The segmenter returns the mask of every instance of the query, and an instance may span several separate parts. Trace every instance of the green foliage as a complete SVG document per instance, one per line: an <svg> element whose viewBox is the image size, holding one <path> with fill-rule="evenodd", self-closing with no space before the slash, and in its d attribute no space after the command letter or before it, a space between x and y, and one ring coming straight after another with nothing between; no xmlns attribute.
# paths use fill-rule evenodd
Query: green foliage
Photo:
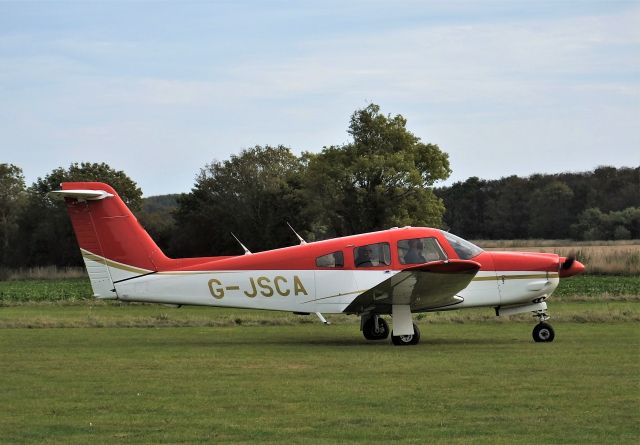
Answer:
<svg viewBox="0 0 640 445"><path fill-rule="evenodd" d="M591 240L614 239L620 240L625 239L633 239L640 238L640 207L630 207L623 210L604 213L599 208L590 208L581 213L578 218L578 222L571 226L571 231L573 236L578 239Z"/></svg>
<svg viewBox="0 0 640 445"><path fill-rule="evenodd" d="M583 275L579 275L566 279L561 279L558 287L552 295L551 301L559 300L571 300L582 299L607 301L612 298L640 298L640 277L636 276L625 276Z"/></svg>
<svg viewBox="0 0 640 445"><path fill-rule="evenodd" d="M139 221L159 247L165 252L169 252L172 239L176 230L175 223L174 214L178 207L178 194L171 194L169 195L155 196L143 198L142 203L142 209L136 215Z"/></svg>
<svg viewBox="0 0 640 445"><path fill-rule="evenodd" d="M20 167L0 163L0 269L21 268L46 265L81 266L81 259L62 200L51 198L48 193L68 181L100 181L112 185L165 252L174 257L237 254L241 251L228 232L233 232L255 251L285 246L297 242L287 226L287 221L308 241L407 225L443 227L468 239L520 239L533 237L620 240L640 237L640 168L599 167L594 172L535 175L528 178L512 176L490 181L475 177L433 191L434 182L447 178L451 172L447 155L436 145L423 142L406 128L406 119L400 115L384 115L376 104L371 104L354 112L350 118L348 133L352 140L346 144L326 147L320 152L295 155L286 147L257 146L223 161L213 161L202 169L191 192L180 196L171 195L143 202L141 190L124 172L115 170L105 163L73 163L67 169L58 167L26 189Z"/></svg>
<svg viewBox="0 0 640 445"><path fill-rule="evenodd" d="M630 168L599 167L592 172L576 173L564 173L552 175L533 175L527 178L507 177L496 180L481 180L476 177L436 190L436 194L444 200L446 210L444 221L451 231L466 238L477 239L487 239L568 238L595 240L640 238L640 230L635 212L640 206L640 167Z"/></svg>
<svg viewBox="0 0 640 445"><path fill-rule="evenodd" d="M308 225L301 218L303 203L299 195L302 162L286 147L256 146L226 160L213 162L202 169L191 192L178 197L178 208L175 214L176 224L180 229L175 235L172 251L189 256L232 254L242 253L240 247L232 237L230 231L245 241L250 250L262 250L290 245L295 238L286 224L287 220L301 231Z"/></svg>
<svg viewBox="0 0 640 445"><path fill-rule="evenodd" d="M66 169L60 167L55 169L43 178L38 178L36 182L28 189L30 193L37 196L40 201L47 205L56 205L59 201L54 202L48 194L51 191L60 189L61 182L103 182L112 186L118 193L127 206L135 211L140 209L142 198L142 192L135 182L128 177L125 172L114 169L105 163L92 163L85 162L81 163L73 163Z"/></svg>
<svg viewBox="0 0 640 445"><path fill-rule="evenodd" d="M0 267L10 265L9 261L11 254L11 243L14 238L18 228L18 215L20 210L24 204L25 196L25 186L24 177L20 168L11 164L2 163L0 166Z"/></svg>
<svg viewBox="0 0 640 445"><path fill-rule="evenodd" d="M574 195L570 187L563 182L557 181L552 181L541 188L534 190L529 199L530 214L529 223L529 236L536 238L551 238L556 237L565 238L569 231L569 227L572 220L572 216L570 210L570 205Z"/></svg>
<svg viewBox="0 0 640 445"><path fill-rule="evenodd" d="M40 265L75 266L81 265L82 261L63 200L51 197L48 192L59 189L62 182L95 181L108 183L115 189L125 202L134 210L140 207L142 193L140 189L124 172L115 170L104 163L72 163L67 170L61 167L54 170L43 178L39 178L27 191L27 198L21 210L18 220L19 229L14 240L13 254L11 266L19 266L28 267Z"/></svg>
<svg viewBox="0 0 640 445"><path fill-rule="evenodd" d="M95 305L88 277L81 278L39 279L0 281L0 306L22 305L42 302L59 303L80 303L84 301ZM585 299L591 300L596 299L607 301L613 299L623 300L640 299L640 278L635 276L580 275L569 279L562 279L559 286L552 296L552 300L571 301Z"/></svg>
<svg viewBox="0 0 640 445"><path fill-rule="evenodd" d="M0 306L4 306L14 304L21 304L39 302L74 302L89 299L93 301L93 295L88 277L82 278L63 279L29 280L0 281Z"/></svg>
<svg viewBox="0 0 640 445"><path fill-rule="evenodd" d="M352 114L348 133L354 138L351 143L341 146L326 147L318 154L307 153L304 158L307 169L304 179L304 192L309 206L306 210L311 214L317 228L326 231L320 236L352 234L387 228L392 226L415 225L439 226L444 209L442 201L434 195L430 188L435 181L447 178L450 172L447 154L442 152L437 145L421 143L420 139L406 129L406 120L401 116L384 116L377 105L372 104Z"/></svg>

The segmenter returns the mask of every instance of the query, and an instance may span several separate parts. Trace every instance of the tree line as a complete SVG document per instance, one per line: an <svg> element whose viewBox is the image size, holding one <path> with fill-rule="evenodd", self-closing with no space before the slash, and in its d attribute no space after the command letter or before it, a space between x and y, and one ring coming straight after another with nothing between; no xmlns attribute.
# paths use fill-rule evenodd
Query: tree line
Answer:
<svg viewBox="0 0 640 445"><path fill-rule="evenodd" d="M174 257L222 255L242 253L231 231L254 252L298 243L287 222L308 241L408 225L440 227L468 238L529 238L623 239L640 237L639 168L600 167L593 172L506 178L494 181L471 178L448 187L433 188L436 182L447 179L451 172L447 154L434 144L424 142L408 130L403 115L384 115L376 104L371 104L352 113L348 126L349 143L324 147L320 152L297 155L286 146L255 146L221 161L215 160L201 168L190 193L142 199L142 190L126 174L103 163L73 163L67 168L57 168L27 187L20 167L0 163L0 268L31 267L45 265L70 266L81 265L81 259L63 202L47 194L66 181L102 181L112 185L165 252Z"/></svg>
<svg viewBox="0 0 640 445"><path fill-rule="evenodd" d="M131 178L103 163L72 163L68 169L59 167L27 188L20 167L0 163L0 235L3 244L0 267L11 268L44 265L70 266L82 264L63 202L47 193L58 188L60 183L68 181L103 181L112 185L167 254L174 256L224 255L242 253L230 232L242 239L251 250L256 251L290 245L297 241L285 222L289 222L308 241L404 225L441 226L444 209L441 199L434 194L432 187L435 182L446 179L451 172L447 155L435 144L425 143L406 129L406 119L400 115L384 115L376 104L371 104L352 113L348 127L351 141L345 144L325 147L318 153L303 153L297 157L288 146L256 146L222 161L213 161L202 168L191 191L177 197L175 210L162 215L150 208L142 209L142 192Z"/></svg>
<svg viewBox="0 0 640 445"><path fill-rule="evenodd" d="M444 223L449 230L464 237L472 239L529 239L534 238L588 240L640 239L640 168L618 168L603 166L590 172L553 174L549 175L536 174L525 178L515 176L505 177L498 180L485 180L473 177L446 187L436 189L436 195L442 199L446 208Z"/></svg>

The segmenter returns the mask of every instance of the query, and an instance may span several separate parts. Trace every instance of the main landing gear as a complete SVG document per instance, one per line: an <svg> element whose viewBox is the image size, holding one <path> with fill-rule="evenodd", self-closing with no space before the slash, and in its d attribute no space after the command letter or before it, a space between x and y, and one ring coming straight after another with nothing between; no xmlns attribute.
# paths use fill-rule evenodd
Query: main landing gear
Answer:
<svg viewBox="0 0 640 445"><path fill-rule="evenodd" d="M417 325L414 322L413 325L414 335L408 335L394 336L393 333L391 338L394 345L398 346L415 345L419 343L420 337L420 332Z"/></svg>
<svg viewBox="0 0 640 445"><path fill-rule="evenodd" d="M386 339L389 335L390 330L388 325L386 321L382 318L375 314L367 318L362 325L362 331L365 339L370 340L382 340Z"/></svg>
<svg viewBox="0 0 640 445"><path fill-rule="evenodd" d="M535 342L553 342L555 335L554 330L550 324L546 322L549 318L548 314L543 310L536 312L535 316L539 319L539 323L535 326L532 332L532 336Z"/></svg>
<svg viewBox="0 0 640 445"><path fill-rule="evenodd" d="M363 320L362 327L363 336L368 340L383 340L389 337L390 331L387 321L375 314ZM395 336L391 331L391 339L393 344L397 346L415 345L419 343L420 337L420 332L417 325L413 322L413 329L414 333L411 335L403 335Z"/></svg>

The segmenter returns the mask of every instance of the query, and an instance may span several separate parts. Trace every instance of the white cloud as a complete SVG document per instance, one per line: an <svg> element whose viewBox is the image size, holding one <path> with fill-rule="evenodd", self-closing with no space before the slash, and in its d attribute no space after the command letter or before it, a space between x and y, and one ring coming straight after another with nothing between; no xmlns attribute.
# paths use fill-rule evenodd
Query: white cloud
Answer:
<svg viewBox="0 0 640 445"><path fill-rule="evenodd" d="M489 162L471 174L484 177L516 172L519 147L573 155L549 162L542 155L529 165L554 170L573 169L580 154L571 147L580 147L585 155L578 160L595 167L606 156L638 162L628 147L638 147L638 126L628 116L638 116L640 25L640 7L617 14L563 18L503 19L436 24L428 22L378 29L362 27L352 33L348 28L316 34L298 31L286 45L280 38L261 55L260 41L249 51L231 35L223 43L203 37L197 59L190 54L192 41L144 40L113 38L75 39L66 35L45 41L23 34L0 36L0 135L0 149L23 144L51 164L37 176L84 156L126 162L121 168L137 173L139 178L159 177L152 193L170 192L164 170L170 165L177 176L189 179L186 186L171 185L176 192L187 189L198 168L215 157L222 159L248 145L282 143L302 149L319 149L322 145L345 143L349 113L369 100L383 105L383 112L404 114L415 134L451 152L455 171L467 171L468 154L480 151ZM599 138L615 141L605 154L598 152ZM28 157L12 151L11 158L28 164ZM229 46L223 51L204 49L207 45ZM230 54L218 59L213 54ZM136 159L146 159L142 167Z"/></svg>

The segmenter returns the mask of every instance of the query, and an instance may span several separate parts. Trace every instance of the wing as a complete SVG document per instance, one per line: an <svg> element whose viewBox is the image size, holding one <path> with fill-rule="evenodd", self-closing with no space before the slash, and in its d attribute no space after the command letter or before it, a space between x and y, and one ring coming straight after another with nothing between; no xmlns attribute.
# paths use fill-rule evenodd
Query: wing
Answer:
<svg viewBox="0 0 640 445"><path fill-rule="evenodd" d="M343 312L348 313L360 313L373 310L377 313L391 313L391 305L410 305L411 312L417 312L437 309L457 304L463 301L463 298L456 295L469 284L476 274L480 267L479 263L466 260L447 260L430 262L407 268L356 297L353 301Z"/></svg>

